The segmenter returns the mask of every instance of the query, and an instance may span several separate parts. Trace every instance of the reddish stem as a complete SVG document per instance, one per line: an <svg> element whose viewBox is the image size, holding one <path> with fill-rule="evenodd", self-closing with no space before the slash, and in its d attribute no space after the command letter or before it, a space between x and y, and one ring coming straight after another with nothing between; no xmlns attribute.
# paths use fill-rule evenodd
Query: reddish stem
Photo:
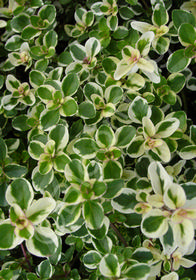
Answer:
<svg viewBox="0 0 196 280"><path fill-rule="evenodd" d="M29 270L31 273L32 269L32 268L28 258L24 247L22 243L20 245L25 259L27 264L28 264Z"/></svg>

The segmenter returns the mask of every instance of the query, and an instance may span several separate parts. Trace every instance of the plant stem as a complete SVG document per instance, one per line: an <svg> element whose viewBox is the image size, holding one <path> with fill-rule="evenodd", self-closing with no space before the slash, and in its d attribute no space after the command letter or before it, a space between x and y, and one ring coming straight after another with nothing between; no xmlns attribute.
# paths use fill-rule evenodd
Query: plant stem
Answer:
<svg viewBox="0 0 196 280"><path fill-rule="evenodd" d="M32 268L28 258L24 247L22 243L20 245L25 259L27 264L28 264L29 270L31 273L32 269Z"/></svg>
<svg viewBox="0 0 196 280"><path fill-rule="evenodd" d="M128 247L128 245L125 239L124 238L118 230L116 226L114 224L110 223L111 228L113 229L121 241L124 245L126 247Z"/></svg>

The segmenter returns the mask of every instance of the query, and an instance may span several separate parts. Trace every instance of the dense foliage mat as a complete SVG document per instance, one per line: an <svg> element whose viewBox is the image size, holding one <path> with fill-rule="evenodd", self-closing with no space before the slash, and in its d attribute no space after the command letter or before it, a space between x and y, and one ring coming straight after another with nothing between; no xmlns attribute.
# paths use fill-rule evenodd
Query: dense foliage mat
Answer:
<svg viewBox="0 0 196 280"><path fill-rule="evenodd" d="M77 1L63 0L11 0L0 3L0 138L0 279L9 280L63 279L116 280L188 280L196 278L194 268L196 258L195 243L196 213L196 126L189 109L194 107L196 80L194 76L196 52L196 1L130 0Z"/></svg>

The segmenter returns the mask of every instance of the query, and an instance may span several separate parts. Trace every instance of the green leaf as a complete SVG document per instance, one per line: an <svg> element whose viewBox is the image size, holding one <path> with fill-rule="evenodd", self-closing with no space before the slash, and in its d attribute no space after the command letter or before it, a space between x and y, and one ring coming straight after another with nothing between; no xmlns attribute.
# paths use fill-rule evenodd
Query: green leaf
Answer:
<svg viewBox="0 0 196 280"><path fill-rule="evenodd" d="M101 260L99 267L99 269L102 275L106 277L120 277L120 267L117 256L113 254L106 254Z"/></svg>
<svg viewBox="0 0 196 280"><path fill-rule="evenodd" d="M64 202L70 204L76 204L80 203L83 199L80 191L75 188L71 186L67 188L64 194Z"/></svg>
<svg viewBox="0 0 196 280"><path fill-rule="evenodd" d="M115 31L117 29L118 25L118 17L116 16L110 15L112 16L107 17L107 26L111 29L109 30Z"/></svg>
<svg viewBox="0 0 196 280"><path fill-rule="evenodd" d="M6 42L5 47L6 50L11 51L15 51L19 50L21 46L24 41L22 40L21 36L17 35L13 35L13 36L9 38Z"/></svg>
<svg viewBox="0 0 196 280"><path fill-rule="evenodd" d="M154 209L144 215L141 225L141 229L143 234L148 237L151 238L158 238L162 236L167 232L168 228L168 222L166 217L164 216L162 211L158 209Z"/></svg>
<svg viewBox="0 0 196 280"><path fill-rule="evenodd" d="M40 157L44 152L45 145L42 142L34 140L35 141L31 141L28 148L28 151L31 157L36 160L39 160Z"/></svg>
<svg viewBox="0 0 196 280"><path fill-rule="evenodd" d="M135 137L136 133L136 129L132 126L131 125L129 126L123 126L117 129L115 133L116 143L115 145L118 147L123 148L127 147L133 139Z"/></svg>
<svg viewBox="0 0 196 280"><path fill-rule="evenodd" d="M147 263L153 260L153 256L150 250L146 248L137 248L133 253L131 257L132 258L138 261L139 263L142 260L143 263Z"/></svg>
<svg viewBox="0 0 196 280"><path fill-rule="evenodd" d="M9 164L4 167L4 171L6 175L7 176L9 177L7 178L13 179L17 178L22 177L26 174L28 170L27 167L12 163L13 164Z"/></svg>
<svg viewBox="0 0 196 280"><path fill-rule="evenodd" d="M56 10L54 5L48 5L50 4L42 6L40 10L39 11L38 15L44 20L48 20L48 21L51 25L54 21L56 16Z"/></svg>
<svg viewBox="0 0 196 280"><path fill-rule="evenodd" d="M110 74L116 70L117 64L119 60L117 58L113 57L107 57L103 59L102 64L104 71L108 74Z"/></svg>
<svg viewBox="0 0 196 280"><path fill-rule="evenodd" d="M83 158L90 159L95 157L97 152L99 148L97 144L93 139L89 138L82 138L78 140L74 143L74 148L73 148L75 152L76 153L83 157Z"/></svg>
<svg viewBox="0 0 196 280"><path fill-rule="evenodd" d="M68 74L63 80L62 83L62 90L65 96L71 96L77 91L80 84L79 82L79 78L78 78L77 74L73 73Z"/></svg>
<svg viewBox="0 0 196 280"><path fill-rule="evenodd" d="M65 117L70 116L74 116L72 115L76 114L77 110L78 110L78 106L75 100L74 99L74 98L68 96L64 99L64 103L62 105L60 109L60 114Z"/></svg>
<svg viewBox="0 0 196 280"><path fill-rule="evenodd" d="M180 24L188 23L193 25L194 26L196 25L196 21L194 16L193 14L188 12L184 10L179 10L181 9L175 10L175 8L172 12L172 17L173 23L176 29L177 29L182 25Z"/></svg>
<svg viewBox="0 0 196 280"><path fill-rule="evenodd" d="M64 205L60 210L57 219L57 228L58 228L63 231L65 228L75 223L79 218L81 214L81 206L79 205Z"/></svg>
<svg viewBox="0 0 196 280"><path fill-rule="evenodd" d="M40 278L44 279L48 279L51 278L54 272L54 269L50 263L48 259L43 261L37 266L37 272Z"/></svg>
<svg viewBox="0 0 196 280"><path fill-rule="evenodd" d="M112 35L114 39L121 40L127 37L129 33L129 31L126 27L122 26L118 26L118 28L114 31ZM127 6L126 9L127 10L129 11L129 9Z"/></svg>
<svg viewBox="0 0 196 280"><path fill-rule="evenodd" d="M101 48L101 44L100 44L99 40L94 37L92 37L88 39L85 44L86 54L86 55L89 60L89 58L91 59L96 56L99 52Z"/></svg>
<svg viewBox="0 0 196 280"><path fill-rule="evenodd" d="M98 202L92 201L86 201L83 206L83 215L85 219L86 224L89 228L94 229L100 228L102 226L104 217L104 212L102 207Z"/></svg>
<svg viewBox="0 0 196 280"><path fill-rule="evenodd" d="M173 210L181 207L184 206L184 205L186 201L186 197L185 193L183 189L180 185L173 183L165 190L163 200L166 206Z"/></svg>
<svg viewBox="0 0 196 280"><path fill-rule="evenodd" d="M154 38L154 33L152 31L148 31L144 33L137 42L136 46L139 51L141 55L145 56L149 54L151 44ZM146 61L144 60L139 59L141 60L137 62L139 62L143 61L144 62ZM149 70L147 69L143 69L147 71ZM153 68L151 72L153 72L154 69ZM150 68L149 71L150 73Z"/></svg>
<svg viewBox="0 0 196 280"><path fill-rule="evenodd" d="M34 193L30 183L25 179L23 178L17 178L19 179L15 179L8 187L6 193L6 199L9 204L12 205L16 204L20 206L22 210L23 209L27 209L31 203L34 197Z"/></svg>
<svg viewBox="0 0 196 280"><path fill-rule="evenodd" d="M152 187L155 193L162 195L164 194L164 192L171 183L172 182L170 177L164 168L161 164L161 163L155 161L151 163L148 168L148 174L151 181Z"/></svg>
<svg viewBox="0 0 196 280"><path fill-rule="evenodd" d="M12 124L13 128L19 131L26 131L30 129L31 129L31 125L30 127L27 122L28 120L28 116L26 115L22 115L22 114L18 116L17 116L13 119Z"/></svg>
<svg viewBox="0 0 196 280"><path fill-rule="evenodd" d="M37 274L31 273L27 273L27 280L38 280L39 278L35 275Z"/></svg>
<svg viewBox="0 0 196 280"><path fill-rule="evenodd" d="M168 38L162 37L157 38L159 39L155 39L154 43L153 41L153 46L158 54L164 54L168 51L170 43L170 39Z"/></svg>
<svg viewBox="0 0 196 280"><path fill-rule="evenodd" d="M11 21L11 25L13 30L18 33L21 33L26 26L30 24L30 19L29 15L28 15L24 13L20 13L20 14L14 17Z"/></svg>
<svg viewBox="0 0 196 280"><path fill-rule="evenodd" d="M59 110L57 109L55 110L45 110L42 112L40 117L41 123L43 130L50 130L53 126L57 124L60 118Z"/></svg>
<svg viewBox="0 0 196 280"><path fill-rule="evenodd" d="M134 13L132 9L130 7L126 6L122 6L119 10L119 13L122 19L127 20L128 20L134 17Z"/></svg>
<svg viewBox="0 0 196 280"><path fill-rule="evenodd" d="M191 59L185 56L184 49L180 49L171 54L168 59L167 64L167 69L172 73L179 72L183 70L190 64L191 60Z"/></svg>
<svg viewBox="0 0 196 280"><path fill-rule="evenodd" d="M39 172L43 175L44 175L50 172L53 166L52 162L51 155L47 154L41 154L38 165L39 169Z"/></svg>
<svg viewBox="0 0 196 280"><path fill-rule="evenodd" d="M85 47L79 44L72 44L70 47L70 51L72 56L74 60L78 61L82 61L84 60L86 56L86 52Z"/></svg>
<svg viewBox="0 0 196 280"><path fill-rule="evenodd" d="M86 27L87 26L91 26L93 23L94 19L94 15L92 11L88 11L85 15L85 19L84 19Z"/></svg>
<svg viewBox="0 0 196 280"><path fill-rule="evenodd" d="M84 119L94 118L96 114L96 109L93 103L89 101L85 101L83 102L79 105L78 112L80 116Z"/></svg>
<svg viewBox="0 0 196 280"><path fill-rule="evenodd" d="M15 248L18 244L22 243L23 239L20 239L22 238L16 236L14 232L15 231L15 227L11 225L10 220L6 220L1 223L0 224L0 249L2 250L11 249Z"/></svg>
<svg viewBox="0 0 196 280"><path fill-rule="evenodd" d="M196 183L192 182L186 182L188 183L184 183L180 186L182 186L186 194L187 201L188 200L190 200L194 198L195 196L196 198Z"/></svg>
<svg viewBox="0 0 196 280"><path fill-rule="evenodd" d="M172 135L178 128L180 123L178 119L176 118L169 118L160 122L155 126L156 132L156 137L159 138L166 138Z"/></svg>
<svg viewBox="0 0 196 280"><path fill-rule="evenodd" d="M62 152L58 152L58 154L56 154L54 159L53 160L53 166L56 171L60 172L64 172L66 164L70 162L70 158L64 153Z"/></svg>
<svg viewBox="0 0 196 280"><path fill-rule="evenodd" d="M67 180L72 182L75 183L81 184L85 179L86 174L86 171L82 163L77 159L73 159L71 162L66 165L65 170L65 176Z"/></svg>
<svg viewBox="0 0 196 280"><path fill-rule="evenodd" d="M45 75L41 72L37 70L32 70L29 75L30 83L34 88L36 88L44 84L45 79L46 79Z"/></svg>
<svg viewBox="0 0 196 280"><path fill-rule="evenodd" d="M47 104L49 100L50 101L53 100L53 94L55 90L52 86L46 85L42 85L38 87L36 91L39 97L43 102Z"/></svg>
<svg viewBox="0 0 196 280"><path fill-rule="evenodd" d="M106 181L107 187L105 194L103 196L104 198L109 199L113 198L119 195L121 191L124 186L124 181L121 179L114 179L112 180L113 179Z"/></svg>
<svg viewBox="0 0 196 280"><path fill-rule="evenodd" d="M51 47L56 47L58 41L58 37L56 32L53 30L48 31L44 36L43 41L43 42L45 46L49 49Z"/></svg>
<svg viewBox="0 0 196 280"><path fill-rule="evenodd" d="M35 200L34 200L30 207L27 209L26 214L27 217L29 221L30 221L35 225L39 224L40 223L45 220L48 216L54 209L56 205L56 203L54 199L50 197L46 197Z"/></svg>
<svg viewBox="0 0 196 280"><path fill-rule="evenodd" d="M105 92L105 96L107 103L111 103L116 104L120 101L123 95L123 90L118 86L113 85L108 87L107 87Z"/></svg>
<svg viewBox="0 0 196 280"><path fill-rule="evenodd" d="M88 231L93 238L99 240L103 239L106 235L109 229L110 222L109 217L108 219L105 215L104 220L102 227L101 227L97 229L92 229L88 228Z"/></svg>
<svg viewBox="0 0 196 280"><path fill-rule="evenodd" d="M102 174L102 165L99 163L93 160L92 159L88 165L87 164L87 168L88 174L90 179L95 179L99 180L101 178Z"/></svg>
<svg viewBox="0 0 196 280"><path fill-rule="evenodd" d="M196 145L188 145L181 149L179 154L181 158L188 160L192 159L196 157Z"/></svg>
<svg viewBox="0 0 196 280"><path fill-rule="evenodd" d="M118 212L126 214L133 213L134 211L134 209L135 205L139 202L136 200L136 196L135 193L132 189L124 188L123 187L121 194L113 199L112 202L112 204L113 208L117 210Z"/></svg>
<svg viewBox="0 0 196 280"><path fill-rule="evenodd" d="M4 161L7 155L7 147L3 139L1 137L0 139L0 163L1 165Z"/></svg>
<svg viewBox="0 0 196 280"><path fill-rule="evenodd" d="M161 26L167 24L169 18L168 15L167 11L163 4L158 3L158 4L155 5L153 13L152 20L153 24L154 24L160 27Z"/></svg>
<svg viewBox="0 0 196 280"><path fill-rule="evenodd" d="M99 147L103 148L107 148L112 146L113 145L115 140L115 136L113 131L109 126L105 125L101 125L97 131L96 136L95 135L97 143L99 146Z"/></svg>
<svg viewBox="0 0 196 280"><path fill-rule="evenodd" d="M190 134L191 140L195 145L196 143L196 125L191 125L190 130Z"/></svg>
<svg viewBox="0 0 196 280"><path fill-rule="evenodd" d="M111 252L112 246L113 245L112 242L111 238L110 238L107 236L106 235L103 239L99 240L100 239L94 239L93 237L92 242L93 244L97 251L98 251L102 254L106 254Z"/></svg>
<svg viewBox="0 0 196 280"><path fill-rule="evenodd" d="M27 40L28 41L34 38L39 36L41 33L41 31L36 29L37 28L35 28L31 26L26 26L28 27L24 28L21 35L23 40Z"/></svg>
<svg viewBox="0 0 196 280"><path fill-rule="evenodd" d="M139 280L143 280L147 279L148 275L149 277L150 271L150 267L148 265L144 264L135 264L133 265L129 268L128 269L125 274L125 277L128 277L130 279Z"/></svg>
<svg viewBox="0 0 196 280"><path fill-rule="evenodd" d="M168 77L167 82L171 89L176 93L180 92L184 86L185 84L185 79L186 81L185 76L181 73L174 73L172 74Z"/></svg>
<svg viewBox="0 0 196 280"><path fill-rule="evenodd" d="M151 115L151 110L149 106L148 105L147 101L139 96L137 96L132 102L130 106L129 105L128 113L129 117L132 121L136 123L140 123L142 122L142 118L146 116L146 117L150 117Z"/></svg>
<svg viewBox="0 0 196 280"><path fill-rule="evenodd" d="M100 253L94 250L91 250L87 252L83 257L83 261L85 266L90 269L96 269L98 265L99 264L102 257Z"/></svg>
<svg viewBox="0 0 196 280"><path fill-rule="evenodd" d="M97 84L93 82L91 82L87 83L84 87L84 95L90 100L91 100L91 96L94 94L99 95L101 98L103 95L103 91L100 85Z"/></svg>
<svg viewBox="0 0 196 280"><path fill-rule="evenodd" d="M37 192L38 191L45 189L46 187L47 189L47 187L52 181L54 177L54 174L52 169L49 173L45 174L41 174L39 171L38 167L35 167L32 173L32 182L33 186Z"/></svg>
<svg viewBox="0 0 196 280"><path fill-rule="evenodd" d="M56 127L51 130L50 130L49 134L49 138L55 141L55 149L58 150L63 150L66 146L68 142L69 138L69 134L67 126L61 124L57 124Z"/></svg>
<svg viewBox="0 0 196 280"><path fill-rule="evenodd" d="M58 246L58 239L56 235L50 228L46 227L36 227L35 233L33 237L31 239L27 240L26 241L26 246L28 251L32 254L39 257L48 257L54 254Z"/></svg>
<svg viewBox="0 0 196 280"><path fill-rule="evenodd" d="M70 64L72 61L73 63L73 60L70 53L67 51L65 51L61 53L58 57L58 65L62 66L66 66Z"/></svg>
<svg viewBox="0 0 196 280"><path fill-rule="evenodd" d="M37 8L42 6L43 4L42 0L31 0L30 3L31 7ZM28 280L30 280L29 278Z"/></svg>
<svg viewBox="0 0 196 280"><path fill-rule="evenodd" d="M175 245L173 232L171 227L169 224L168 230L165 234L165 235L160 238L160 240L164 250L164 254L170 255L175 249Z"/></svg>
<svg viewBox="0 0 196 280"><path fill-rule="evenodd" d="M4 182L0 184L0 204L1 208L3 205L3 207L8 206L8 204L5 196L7 188L7 184Z"/></svg>
<svg viewBox="0 0 196 280"><path fill-rule="evenodd" d="M180 27L178 33L179 33L180 41L183 46L187 46L191 44L194 45L196 38L196 32L193 26L194 25L192 25L188 23L183 23Z"/></svg>
<svg viewBox="0 0 196 280"><path fill-rule="evenodd" d="M122 174L122 168L121 164L117 161L109 160L110 161L104 162L103 167L104 179L117 179L121 178Z"/></svg>
<svg viewBox="0 0 196 280"><path fill-rule="evenodd" d="M145 150L144 146L145 142L144 138L141 136L136 136L132 141L130 145L128 146L127 151L128 155L133 158L137 158L144 154Z"/></svg>

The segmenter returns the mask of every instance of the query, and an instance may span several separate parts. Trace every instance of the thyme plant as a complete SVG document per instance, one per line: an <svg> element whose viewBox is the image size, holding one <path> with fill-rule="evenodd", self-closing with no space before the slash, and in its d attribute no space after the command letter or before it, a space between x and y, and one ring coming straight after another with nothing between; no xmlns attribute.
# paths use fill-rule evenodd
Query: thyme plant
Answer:
<svg viewBox="0 0 196 280"><path fill-rule="evenodd" d="M0 153L0 279L9 280L65 279L114 280L194 280L196 259L195 240L196 218L196 126L187 107L192 92L196 90L195 64L196 52L196 1L150 0L93 0L83 1L57 0L6 0L0 2Z"/></svg>

